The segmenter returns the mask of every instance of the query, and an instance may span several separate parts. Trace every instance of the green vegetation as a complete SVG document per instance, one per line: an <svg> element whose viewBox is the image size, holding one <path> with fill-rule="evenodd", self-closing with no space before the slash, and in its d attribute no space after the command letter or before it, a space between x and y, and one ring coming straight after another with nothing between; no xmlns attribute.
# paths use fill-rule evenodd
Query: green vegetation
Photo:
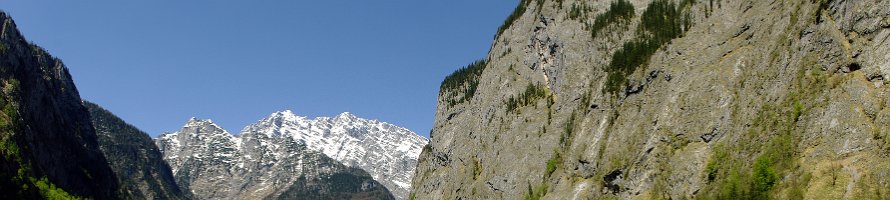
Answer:
<svg viewBox="0 0 890 200"><path fill-rule="evenodd" d="M755 199L765 199L769 198L768 192L777 182L779 178L773 166L773 161L768 157L760 157L755 161L754 166L752 178L753 182L752 185L752 197Z"/></svg>
<svg viewBox="0 0 890 200"><path fill-rule="evenodd" d="M665 44L669 43L673 39L682 36L684 29L692 25L688 14L684 14L685 8L676 6L671 0L656 0L651 3L641 17L641 22L637 30L638 38L624 44L622 48L616 51L613 55L610 63L606 70L608 73L607 82L605 90L614 94L620 90L625 84L628 76L634 72L638 66L647 64L654 53Z"/></svg>
<svg viewBox="0 0 890 200"><path fill-rule="evenodd" d="M713 147L718 151L715 151L713 155L707 164L705 169L707 176L708 181L711 182L715 180L718 177L719 169L725 166L720 166L727 163L722 161L727 161L729 156L727 152L722 150L726 147L718 144L718 146Z"/></svg>
<svg viewBox="0 0 890 200"><path fill-rule="evenodd" d="M440 93L445 99L449 107L471 100L475 93L479 83L479 78L486 67L488 61L484 60L479 60L459 69L444 79L440 87ZM459 98L455 99L456 95L461 95Z"/></svg>
<svg viewBox="0 0 890 200"><path fill-rule="evenodd" d="M13 78L8 78L3 85L3 90L0 94L0 107L2 107L3 115L5 116L0 116L0 155L3 155L6 160L19 160L20 149L13 139L15 132L17 132L17 126L16 122L19 117L16 106L14 103L18 97L20 90L21 90L19 81Z"/></svg>
<svg viewBox="0 0 890 200"><path fill-rule="evenodd" d="M563 135L561 135L560 140L560 144L564 147L572 146L571 145L571 138L574 131L574 123L576 116L576 115L573 110L573 112L569 120L565 123Z"/></svg>
<svg viewBox="0 0 890 200"><path fill-rule="evenodd" d="M559 165L561 165L563 161L562 157L559 152L555 152L552 158L546 162L546 177L548 177L557 169Z"/></svg>
<svg viewBox="0 0 890 200"><path fill-rule="evenodd" d="M18 97L21 89L20 83L17 79L11 78L6 81L3 89L6 94L14 98ZM17 110L15 106L12 102L8 101L4 98L2 101L3 105L3 113L7 116L10 121L14 121L19 118Z"/></svg>
<svg viewBox="0 0 890 200"><path fill-rule="evenodd" d="M795 109L791 101L785 109L773 107L768 105L761 109L760 114L754 121L751 128L737 141L732 144L720 144L714 147L715 152L705 168L710 188L703 194L703 198L730 199L771 199L770 192L780 183L783 174L795 168L796 162L795 157L797 140L794 136L797 120L800 114ZM749 159L746 155L757 155L752 164L747 164ZM758 142L764 140L768 142Z"/></svg>
<svg viewBox="0 0 890 200"><path fill-rule="evenodd" d="M512 113L518 108L534 104L539 100L545 98L549 96L549 91L543 86L539 84L530 84L526 86L526 90L522 92L516 97L512 96L505 102L506 106L507 113Z"/></svg>
<svg viewBox="0 0 890 200"><path fill-rule="evenodd" d="M575 4L573 2L573 4L568 14L568 18L574 20L583 19L582 17L588 15L586 14L590 12L590 9L586 4L582 3L581 5Z"/></svg>
<svg viewBox="0 0 890 200"><path fill-rule="evenodd" d="M18 109L15 103L19 101L18 99L21 92L21 86L19 80L12 78L7 78L3 85L3 90L0 94L0 105L3 111L0 117L0 161L8 164L7 166L13 168L0 171L0 178L9 179L11 183L18 186L19 194L7 194L11 196L28 197L28 194L38 194L44 199L56 200L57 199L81 199L83 198L71 195L62 189L57 187L45 177L39 178L35 178L35 173L32 169L30 162L21 156L22 150L15 140L15 133L19 131L21 125L17 123L19 118ZM8 170L14 171L14 174L4 173Z"/></svg>
<svg viewBox="0 0 890 200"><path fill-rule="evenodd" d="M528 200L540 200L546 193L548 188L549 187L543 184L538 186L533 189L531 185L529 183L528 187L528 191L527 196L523 199Z"/></svg>
<svg viewBox="0 0 890 200"><path fill-rule="evenodd" d="M642 14L641 19L640 29L652 35L647 39L656 44L665 44L682 35L684 25L689 21L684 19L681 9L675 5L671 0L656 0L650 4L646 11Z"/></svg>
<svg viewBox="0 0 890 200"><path fill-rule="evenodd" d="M518 5L514 10L507 18L499 28L495 36L496 39L499 36L508 28L519 18L523 15L533 0L521 0ZM542 2L538 0L538 1L539 6Z"/></svg>
<svg viewBox="0 0 890 200"><path fill-rule="evenodd" d="M599 32L603 29L612 25L616 23L627 23L635 16L634 9L633 5L629 1L625 0L613 0L610 5L609 10L596 16L593 24L589 25L588 29L591 33L592 37L596 37ZM572 17L575 11L579 16L581 13L581 7L576 11L574 10L576 9L573 5L573 9L570 13L570 18L577 18L577 16Z"/></svg>
<svg viewBox="0 0 890 200"><path fill-rule="evenodd" d="M41 194L45 199L52 200L65 200L82 199L82 198L75 196L69 194L60 188L57 188L55 185L48 181L46 177L39 179L31 178L31 182L34 183L39 190Z"/></svg>
<svg viewBox="0 0 890 200"><path fill-rule="evenodd" d="M699 199L769 199L779 197L790 199L802 199L805 189L812 178L812 174L802 170L796 156L802 130L801 123L812 109L825 106L827 102L821 95L830 90L832 78L814 64L817 57L804 58L803 64L798 70L788 95L776 102L763 105L745 133L714 146L714 152L705 169L709 184L703 189ZM790 35L799 31L788 31ZM782 191L786 196L776 194Z"/></svg>
<svg viewBox="0 0 890 200"><path fill-rule="evenodd" d="M5 139L0 139L0 155L2 155L4 159L11 160L18 157L17 156L21 153L18 147L15 143L16 142L3 138ZM5 119L2 122L6 123ZM6 129L6 127L3 128Z"/></svg>
<svg viewBox="0 0 890 200"><path fill-rule="evenodd" d="M561 152L567 152L570 150L568 149L572 144L572 139L575 126L576 113L573 111L569 119L565 124L563 129L563 133L560 137L559 144L560 146L554 149L554 153L551 159L547 160L546 166L545 177L549 177L558 169L563 166L564 158Z"/></svg>
<svg viewBox="0 0 890 200"><path fill-rule="evenodd" d="M473 172L474 176L473 180L478 180L480 177L482 170L481 163L478 159L474 157L473 160L474 161L473 166Z"/></svg>

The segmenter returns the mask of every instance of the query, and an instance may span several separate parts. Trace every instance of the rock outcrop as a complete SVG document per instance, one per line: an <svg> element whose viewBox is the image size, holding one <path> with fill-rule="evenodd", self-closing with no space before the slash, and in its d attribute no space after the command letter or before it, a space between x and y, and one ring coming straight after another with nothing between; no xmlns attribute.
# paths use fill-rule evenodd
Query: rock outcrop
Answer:
<svg viewBox="0 0 890 200"><path fill-rule="evenodd" d="M890 113L887 82L890 70L890 1L820 0L816 1L694 0L618 0L614 1L523 0L501 29L484 61L447 78L441 89L430 144L421 154L413 181L411 199L689 199L693 198L712 199L865 199L890 195L890 158Z"/></svg>

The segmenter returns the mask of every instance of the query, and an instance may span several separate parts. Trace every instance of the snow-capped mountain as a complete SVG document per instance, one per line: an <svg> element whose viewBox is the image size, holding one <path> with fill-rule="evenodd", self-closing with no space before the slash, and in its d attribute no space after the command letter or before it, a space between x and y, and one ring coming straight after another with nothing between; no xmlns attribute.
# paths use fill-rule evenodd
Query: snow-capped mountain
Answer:
<svg viewBox="0 0 890 200"><path fill-rule="evenodd" d="M343 113L333 118L323 117L311 119L297 115L288 110L275 113L243 129L239 135L230 134L208 120L191 119L179 132L161 135L156 142L177 176L188 180L180 180L180 186L192 190L198 198L208 199L225 198L234 194L242 194L243 190L231 188L255 188L260 195L243 197L263 197L280 193L283 186L294 181L293 177L306 170L298 168L305 158L290 158L294 155L309 155L313 153L330 158L346 166L362 169L388 189L397 199L406 199L409 193L410 181L413 177L416 160L427 140L411 131L388 123L359 118L349 113ZM250 181L233 183L231 176ZM228 189L218 189L210 186L228 184ZM289 167L295 164L296 168Z"/></svg>
<svg viewBox="0 0 890 200"><path fill-rule="evenodd" d="M346 166L317 151L307 148L304 142L287 137L283 138L271 138L263 134L245 133L235 137L211 121L191 118L180 131L161 135L156 139L156 143L173 170L174 176L182 190L191 191L197 199L288 199L292 196L313 199L348 199L353 196L370 197L374 199L393 199L392 194L366 172L360 169Z"/></svg>
<svg viewBox="0 0 890 200"><path fill-rule="evenodd" d="M428 141L424 138L409 130L388 123L359 118L347 112L332 118L322 117L312 119L295 115L292 111L287 110L274 113L262 120L243 129L241 134L261 134L273 138L290 138L305 142L308 148L322 152L328 156L348 166L357 167L368 171L374 178L384 184L398 199L406 199L409 193L410 183L413 176L417 158Z"/></svg>

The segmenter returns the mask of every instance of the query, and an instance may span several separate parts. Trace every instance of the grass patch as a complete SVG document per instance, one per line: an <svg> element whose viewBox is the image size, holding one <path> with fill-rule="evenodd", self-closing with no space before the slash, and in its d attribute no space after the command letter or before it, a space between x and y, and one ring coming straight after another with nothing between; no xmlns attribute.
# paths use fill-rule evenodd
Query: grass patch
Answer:
<svg viewBox="0 0 890 200"><path fill-rule="evenodd" d="M531 185L529 183L528 188L528 192L525 198L523 199L528 200L540 200L547 192L548 186L544 184L542 184L538 186L533 189Z"/></svg>
<svg viewBox="0 0 890 200"><path fill-rule="evenodd" d="M474 157L473 162L474 160L473 172L474 176L473 180L478 180L481 174L482 170L481 163L478 159Z"/></svg>
<svg viewBox="0 0 890 200"><path fill-rule="evenodd" d="M705 170L709 184L702 189L698 199L767 199L776 198L801 199L813 175L801 171L796 157L798 147L800 130L799 125L809 111L816 107L824 106L824 99L818 98L827 90L829 77L817 67L810 69L805 66L814 66L805 63L804 67L800 68L793 82L788 95L776 103L763 105L758 112L757 116L750 122L751 126L747 131L736 139L717 144Z"/></svg>
<svg viewBox="0 0 890 200"><path fill-rule="evenodd" d="M720 170L726 162L722 162L728 160L728 154L725 150L725 147L719 144L720 145L713 148L716 150L706 166L705 171L706 172L708 181L710 182L714 181L718 177Z"/></svg>
<svg viewBox="0 0 890 200"><path fill-rule="evenodd" d="M55 185L48 181L46 177L40 178L42 179L31 178L31 182L37 187L41 194L44 199L53 200L73 200L84 199L77 196L71 195L65 191L60 188L57 188Z"/></svg>
<svg viewBox="0 0 890 200"><path fill-rule="evenodd" d="M792 120L795 112L791 109L782 109L765 106L761 111L761 115L754 120L753 127L733 144L719 144L714 147L714 153L705 168L705 173L709 182L708 187L702 195L701 199L770 199L772 191L781 181L782 175L795 168L796 161L795 157L797 140L794 135L796 121ZM753 164L749 164L749 155L754 155ZM783 111L787 115L782 115Z"/></svg>
<svg viewBox="0 0 890 200"><path fill-rule="evenodd" d="M752 193L751 197L755 199L768 199L769 195L768 193L777 182L779 179L779 177L773 165L774 165L773 160L767 156L762 156L756 160L754 164L752 179Z"/></svg>
<svg viewBox="0 0 890 200"><path fill-rule="evenodd" d="M553 156L550 160L547 161L546 166L546 174L545 172L546 177L548 177L562 164L563 160L562 156L559 152L555 152Z"/></svg>

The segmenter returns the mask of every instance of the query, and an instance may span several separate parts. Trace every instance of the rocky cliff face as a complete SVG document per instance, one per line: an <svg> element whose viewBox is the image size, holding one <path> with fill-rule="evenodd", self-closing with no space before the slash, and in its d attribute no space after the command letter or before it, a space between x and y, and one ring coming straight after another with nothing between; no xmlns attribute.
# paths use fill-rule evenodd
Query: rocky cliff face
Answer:
<svg viewBox="0 0 890 200"><path fill-rule="evenodd" d="M275 112L268 117L247 127L242 131L242 135L252 135L261 134L273 140L280 140L286 138L305 142L307 147L312 150L319 151L347 166L364 169L385 186L399 199L406 199L416 164L417 158L427 141L422 137L409 130L386 123L373 120L362 119L349 113L344 113L332 118L323 117L312 119L296 115L290 111Z"/></svg>
<svg viewBox="0 0 890 200"><path fill-rule="evenodd" d="M523 0L496 37L486 60L459 71L443 81L430 146L422 152L412 184L413 199L599 199L608 198L631 199L765 199L862 199L889 195L890 137L887 78L890 72L890 1L821 0L817 1L689 0L572 1Z"/></svg>
<svg viewBox="0 0 890 200"><path fill-rule="evenodd" d="M92 123L97 133L100 149L105 156L120 185L119 194L134 199L185 199L189 197L188 193L183 193L175 182L171 169L163 159L162 155L149 135L132 126L105 109L91 102L84 102L84 106L89 110Z"/></svg>
<svg viewBox="0 0 890 200"><path fill-rule="evenodd" d="M311 197L323 199L393 199L391 193L382 185L361 169L348 167L326 156L322 153L309 149L304 142L288 137L273 139L268 135L254 132L247 132L236 137L208 120L200 120L192 118L179 132L159 136L156 143L173 169L177 181L183 190L190 191L199 199L283 199L301 197Z"/></svg>
<svg viewBox="0 0 890 200"><path fill-rule="evenodd" d="M0 116L0 183L0 197L11 199L62 198L69 198L73 196L106 199L116 198L117 182L98 146L96 133L90 122L90 115L81 103L80 97L68 71L61 61L53 57L41 48L26 41L16 28L15 23L4 13L0 11L0 83L2 90L0 101L3 112Z"/></svg>

